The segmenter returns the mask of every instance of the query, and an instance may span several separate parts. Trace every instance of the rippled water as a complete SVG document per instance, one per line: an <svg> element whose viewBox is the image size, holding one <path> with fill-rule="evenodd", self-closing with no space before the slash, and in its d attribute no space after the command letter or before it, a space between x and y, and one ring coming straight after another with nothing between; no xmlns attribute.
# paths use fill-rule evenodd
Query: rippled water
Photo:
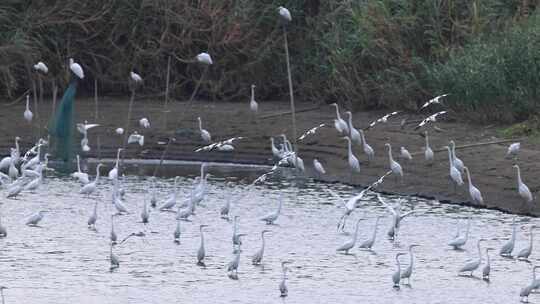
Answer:
<svg viewBox="0 0 540 304"><path fill-rule="evenodd" d="M2 220L8 231L8 237L0 240L0 284L9 287L5 291L6 303L97 303L481 303L519 303L519 290L530 281L532 264L498 257L496 253L511 232L511 216L495 211L440 204L436 202L416 199L402 208L406 211L414 208L415 213L403 221L398 244L391 242L385 236L391 219L372 193L365 198L349 220L349 226L365 211L366 221L361 222L360 240L371 236L374 217L384 215L373 251L352 249L353 255L342 255L334 250L350 237L336 231L336 223L343 211L342 206L325 192L323 188L331 188L346 199L360 190L343 185L314 183L308 180L274 179L261 186L247 187L257 172L228 178L211 166L209 172L218 175L209 180L208 194L191 222L183 222L181 244L175 245L172 235L176 225L174 213L152 211L149 226L144 229L139 217L143 202L149 198L145 191L149 183L146 177L132 175L125 179L126 203L133 213L116 217L116 230L120 237L146 229L148 235L143 238L134 237L114 250L120 259L120 269L109 272L109 248L110 214L114 211L110 201L111 186L108 181L102 180L98 197L100 201L97 232L87 229L86 222L92 210L95 198L88 199L78 194L79 185L65 177L49 177L37 193L24 193L16 199L2 199ZM235 196L232 213L240 216L240 232L249 234L243 241L238 281L228 278L225 267L232 258L232 224L220 218L219 211L227 195ZM497 249L492 254L492 277L489 283L480 279L457 276L457 271L469 257L476 257L476 240L480 237L488 238L487 246ZM395 269L394 255L398 252L404 252L410 243L417 243L415 268L410 286L403 285L399 290L392 287L391 276ZM457 218L464 227L467 216L473 216L470 240L463 251L452 250L445 244L455 235ZM209 224L206 234L207 268L196 267L196 252L200 242L198 228L199 223ZM260 246L260 231L266 228L273 230L268 236L263 268L251 265L251 256ZM283 259L293 261L288 281L289 297L281 300L278 289L281 275L280 263ZM268 226L258 219L276 208L280 193L285 197L283 212L276 225ZM196 171L182 171L179 201L185 201ZM24 226L25 218L39 209L49 210L39 227ZM160 199L164 199L172 190L173 179L158 179ZM516 248L522 248L527 242L528 233L519 228ZM521 227L529 227L531 218L518 217ZM531 302L540 302L540 295L531 295ZM538 254L533 250L531 262L537 262Z"/></svg>

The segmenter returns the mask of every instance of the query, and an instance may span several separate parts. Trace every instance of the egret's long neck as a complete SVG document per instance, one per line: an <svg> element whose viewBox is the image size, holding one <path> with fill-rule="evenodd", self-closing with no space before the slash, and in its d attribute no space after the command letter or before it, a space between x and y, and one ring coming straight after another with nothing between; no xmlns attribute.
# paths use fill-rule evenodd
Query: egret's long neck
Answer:
<svg viewBox="0 0 540 304"><path fill-rule="evenodd" d="M280 198L278 207L277 212L277 214L279 214L282 208L283 198Z"/></svg>
<svg viewBox="0 0 540 304"><path fill-rule="evenodd" d="M96 201L94 207L94 214L97 214L98 201Z"/></svg>
<svg viewBox="0 0 540 304"><path fill-rule="evenodd" d="M520 175L520 170L519 166L516 166L517 171L517 175L518 187L522 184L521 173Z"/></svg>
<svg viewBox="0 0 540 304"><path fill-rule="evenodd" d="M202 122L200 118L199 118L198 122L200 131L202 131Z"/></svg>
<svg viewBox="0 0 540 304"><path fill-rule="evenodd" d="M399 256L396 256L397 270L399 272L401 272L401 265L399 260Z"/></svg>
<svg viewBox="0 0 540 304"><path fill-rule="evenodd" d="M516 227L515 222L513 222L512 233L511 239L512 243L515 242L516 234Z"/></svg>
<svg viewBox="0 0 540 304"><path fill-rule="evenodd" d="M96 184L99 180L100 176L100 169L99 171L100 167L98 165L96 168L96 177L95 182Z"/></svg>
<svg viewBox="0 0 540 304"><path fill-rule="evenodd" d="M349 157L352 156L352 147L351 140L348 140L348 149Z"/></svg>
<svg viewBox="0 0 540 304"><path fill-rule="evenodd" d="M17 137L15 140L16 152L18 153L20 150L19 145L19 141Z"/></svg>
<svg viewBox="0 0 540 304"><path fill-rule="evenodd" d="M465 239L467 240L469 235L470 227L470 221L469 219L467 226L466 232L465 235Z"/></svg>
<svg viewBox="0 0 540 304"><path fill-rule="evenodd" d="M467 177L469 185L470 188L472 185L472 183L469 170L467 168Z"/></svg>
<svg viewBox="0 0 540 304"><path fill-rule="evenodd" d="M489 254L487 248L485 253L486 255L486 259L488 266L490 263L490 259Z"/></svg>
<svg viewBox="0 0 540 304"><path fill-rule="evenodd" d="M201 243L201 247L204 246L204 234L202 229L200 229L200 235Z"/></svg>
<svg viewBox="0 0 540 304"><path fill-rule="evenodd" d="M335 105L336 115L338 120L341 119L341 118L338 108L337 104Z"/></svg>
<svg viewBox="0 0 540 304"><path fill-rule="evenodd" d="M363 130L360 129L359 132L361 137L361 141L364 145L366 144L365 139L365 138Z"/></svg>
<svg viewBox="0 0 540 304"><path fill-rule="evenodd" d="M118 167L120 154L121 150L119 149L117 152L117 156L115 166L117 169Z"/></svg>
<svg viewBox="0 0 540 304"><path fill-rule="evenodd" d="M348 117L348 121L349 129L352 129L353 128L352 123L352 114L349 114Z"/></svg>
<svg viewBox="0 0 540 304"><path fill-rule="evenodd" d="M233 234L236 235L237 233L238 227L238 223L236 218L235 217L233 228Z"/></svg>
<svg viewBox="0 0 540 304"><path fill-rule="evenodd" d="M391 147L390 145L386 147L388 147L388 154L390 162L393 162L394 161L392 155Z"/></svg>
<svg viewBox="0 0 540 304"><path fill-rule="evenodd" d="M26 103L26 110L29 110L29 97L27 94Z"/></svg>
<svg viewBox="0 0 540 304"><path fill-rule="evenodd" d="M454 166L453 161L452 155L450 147L448 147L447 150L448 150L448 154L450 167L453 167Z"/></svg>
<svg viewBox="0 0 540 304"><path fill-rule="evenodd" d="M79 173L81 173L80 164L80 157L81 156L77 155L77 169Z"/></svg>
<svg viewBox="0 0 540 304"><path fill-rule="evenodd" d="M429 146L429 138L427 133L426 132L425 141L425 145L427 149Z"/></svg>
<svg viewBox="0 0 540 304"><path fill-rule="evenodd" d="M252 101L256 100L254 98L254 88L252 85L251 90L251 101Z"/></svg>
<svg viewBox="0 0 540 304"><path fill-rule="evenodd" d="M264 233L262 233L261 236L262 242L262 246L261 248L263 248L260 250L264 251L265 245L265 240Z"/></svg>

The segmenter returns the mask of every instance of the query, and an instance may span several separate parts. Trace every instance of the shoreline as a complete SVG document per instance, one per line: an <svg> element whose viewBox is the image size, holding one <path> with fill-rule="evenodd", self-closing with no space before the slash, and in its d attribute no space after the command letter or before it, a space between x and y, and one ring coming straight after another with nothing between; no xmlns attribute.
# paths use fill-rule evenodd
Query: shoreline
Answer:
<svg viewBox="0 0 540 304"><path fill-rule="evenodd" d="M414 195L447 203L493 209L506 212L539 216L540 210L538 197L540 169L540 145L525 140L521 141L521 149L518 162L522 170L522 177L535 197L532 205L526 206L517 193L515 171L512 167L513 161L504 158L509 143L480 146L469 146L475 143L498 141L497 133L493 126L481 126L460 122L443 121L435 123L443 132L436 132L429 126L430 144L435 153L435 162L428 167L423 158L424 138L409 125L404 129L400 128L400 120L406 116L410 122L426 117L414 114L399 115L366 131L366 139L375 151L375 159L369 163L361 148L354 147L354 153L361 163L361 172L350 181L347 159L346 141L340 139L332 124L336 113L332 107L324 105L315 110L313 104L297 103L298 135L322 123L328 125L299 142L300 156L304 161L307 177L315 177L312 162L313 158L318 158L327 170L327 175L319 180L326 182L338 182L358 186L367 186L388 171L388 158L384 143L391 143L394 157L402 165L404 173L403 184L396 184L391 176L375 189L381 192L405 195ZM273 165L270 143L270 135L276 137L283 133L291 134L290 125L289 106L289 102L259 102L259 120L250 114L247 97L245 102L195 102L191 105L178 102L170 103L166 119L163 110L163 101L147 100L137 100L134 105L130 130L136 130L145 136L145 146L129 145L124 158L159 159L164 147L157 142L162 142L172 135L176 138L165 158L171 160L191 161L226 162L238 164ZM101 123L100 127L88 131L91 149L86 157L114 158L123 137L113 133L116 128L125 126L128 98L100 98L99 118L94 120L95 106L92 99L77 99L75 107L75 122ZM0 156L4 156L14 144L14 136L21 136L23 151L30 146L36 129L32 131L22 116L25 104L19 103L5 109L0 115L0 129L5 130L0 136ZM470 169L473 183L483 194L485 207L470 203L467 181L464 175L464 184L455 195L449 181L447 152L441 150L451 138L456 142L458 155ZM239 136L246 137L234 143L235 152L193 152L204 145L198 134L197 116L202 118L204 128L211 133L213 142ZM357 129L368 127L369 123L385 114L379 111L353 113L353 123ZM51 112L51 103L45 102L38 107L43 127ZM397 158L400 146L405 146L413 156L412 162ZM150 129L139 128L138 120L146 116L152 125ZM75 131L74 143L79 147L80 135ZM181 122L173 120L177 117L184 118Z"/></svg>

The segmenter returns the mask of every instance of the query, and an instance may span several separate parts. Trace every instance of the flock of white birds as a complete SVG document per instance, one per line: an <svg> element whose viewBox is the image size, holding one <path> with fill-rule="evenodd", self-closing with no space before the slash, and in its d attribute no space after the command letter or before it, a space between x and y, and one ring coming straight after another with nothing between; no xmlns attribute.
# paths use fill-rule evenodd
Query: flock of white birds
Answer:
<svg viewBox="0 0 540 304"><path fill-rule="evenodd" d="M45 169L50 170L47 166L49 154L40 151L49 143L41 138L36 145L23 154L19 145L20 138L16 137L9 156L2 158L0 162L0 182L8 198L15 198L25 191L36 191L43 183ZM190 193L190 198L182 204L178 203L178 176L174 182L172 196L162 200L158 197L154 178L149 189L149 201L144 203L140 216L143 223L149 223L152 207L157 211L176 211L176 227L172 234L174 242L179 244L182 233L181 222L189 219L206 196L208 174L203 162L198 180ZM330 194L343 204L344 211L338 222L337 229L351 237L336 250L347 254L355 248L371 249L375 245L380 217L376 218L372 236L357 245L359 225L365 216L357 217L352 233L345 232L346 220L351 217L359 202L368 190L374 189L388 176L393 175L397 183L403 183L403 168L393 155L391 143L386 143L388 158L388 172L358 194L346 200L329 189ZM346 112L347 120L342 118L337 104L331 104L335 109L334 127L343 140L347 141L348 160L351 176L361 173L361 163L353 151L353 146L359 146L366 157L366 163L374 160L375 150L367 143L365 131L354 127L351 112ZM114 246L126 240L119 241L114 226L114 218L130 212L124 198L125 191L119 178L121 170L121 155L124 148L118 148L114 166L105 177L114 185L111 197L116 212L111 217L110 242L110 270L120 267L120 259L114 252ZM281 166L286 165L305 172L304 161L284 134L277 140L271 137L271 150L277 162L273 168L255 180L253 184L263 181ZM471 201L483 205L482 192L472 183L470 170L456 154L454 141L450 140L446 147L448 152L449 176L456 189L464 184L464 173L468 182L468 191ZM421 244L409 244L407 252L400 252L395 256L396 270L391 279L395 288L399 288L403 279L410 281L413 274L413 248ZM463 265L457 273L471 275L482 267L482 279L490 279L490 265L489 248L485 248L483 256L481 244L486 240L480 237L477 241L477 257ZM82 184L79 193L87 197L95 196L99 189L102 164L97 164L94 179L81 170L80 158L77 154L77 170L70 175ZM213 143L211 133L203 127L203 120L198 116L198 130L201 140L207 145L195 151L233 151L233 142L244 138L238 137ZM533 250L533 232L535 225L530 226L530 241L527 247L515 251L516 225L514 220L511 238L501 247L499 255L527 260ZM414 211L402 213L401 205L404 200L400 200L394 207L378 195L378 202L386 207L392 219L392 225L387 234L391 240L397 239L402 220ZM226 268L230 278L237 278L243 234L238 230L238 216L234 216L232 242L234 257ZM527 205L533 203L533 195L521 178L519 165L515 164L518 194ZM462 248L469 240L470 217L463 233L459 226L454 238L447 243L456 250ZM81 151L86 152L91 150L87 132L100 125L86 122L77 124L77 130L82 134ZM206 255L204 229L207 225L201 224L199 228L200 234L200 245L196 255L198 265L205 266ZM540 288L540 281L535 275L537 267L535 265L533 280L520 291L521 300L527 300L531 292ZM260 219L271 226L280 218L283 202L282 196L276 209ZM261 233L262 247L252 256L252 263L257 266L263 262L265 246L265 235L270 230L264 229ZM428 131L422 131L425 136L424 161L429 165L435 162L434 152L429 143ZM282 279L278 285L281 296L287 296L287 264L292 261L282 261ZM46 211L40 210L26 219L26 225L37 226L46 215ZM444 115L447 111L441 111L428 116L415 129L423 128L436 121L438 116ZM98 201L96 200L93 210L88 219L87 226L94 230L98 217ZM255 99L255 85L251 85L249 108L255 115L260 109ZM84 79L84 70L73 59L69 59L71 71L80 79ZM126 138L128 143L144 145L144 136L135 131ZM322 162L315 158L312 165L319 178L327 173ZM517 158L521 143L513 143L508 148L507 157ZM400 112L392 112L372 122L366 130L386 121ZM229 220L231 204L230 199L220 209L220 217ZM201 53L195 59L206 66L214 63L208 53ZM443 105L441 100L447 93L431 99L423 105L421 109L427 109L433 104ZM279 16L283 22L290 22L292 18L287 8L279 7ZM411 160L412 156L405 146L399 148L399 159ZM27 95L24 119L31 123L33 116ZM298 140L314 135L325 123L303 133ZM47 74L48 69L42 61L33 66L36 71ZM144 116L138 120L140 128L150 128L150 120ZM129 78L135 83L141 83L144 79L132 71ZM400 256L409 255L408 266L402 269ZM7 228L0 222L0 237L8 237ZM120 136L127 131L120 127L114 131ZM144 236L143 232L127 236Z"/></svg>

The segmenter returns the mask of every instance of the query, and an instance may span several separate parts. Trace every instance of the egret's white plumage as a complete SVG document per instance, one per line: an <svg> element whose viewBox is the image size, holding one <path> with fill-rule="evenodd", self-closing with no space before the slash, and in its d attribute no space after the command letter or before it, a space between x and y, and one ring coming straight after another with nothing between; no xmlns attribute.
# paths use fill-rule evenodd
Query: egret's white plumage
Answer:
<svg viewBox="0 0 540 304"><path fill-rule="evenodd" d="M516 158L520 150L520 142L518 142L510 144L507 150L506 156L505 157L507 158L512 157Z"/></svg>
<svg viewBox="0 0 540 304"><path fill-rule="evenodd" d="M399 286L401 279L401 265L399 259L400 256L405 255L405 253L397 253L395 257L397 270L393 273L392 278L393 283L395 288L399 288Z"/></svg>
<svg viewBox="0 0 540 304"><path fill-rule="evenodd" d="M477 244L478 258L473 260L468 261L464 266L460 268L458 272L461 273L466 272L470 272L470 276L473 276L473 272L477 269L478 269L480 265L482 260L481 250L480 243L486 240L484 239L478 239Z"/></svg>
<svg viewBox="0 0 540 304"><path fill-rule="evenodd" d="M287 8L280 6L278 8L278 13L280 18L283 22L287 23L292 21L292 18L290 12Z"/></svg>
<svg viewBox="0 0 540 304"><path fill-rule="evenodd" d="M353 153L352 149L352 145L351 140L347 137L344 138L347 140L348 146L348 162L351 173L352 174L353 172L360 173L360 164L357 158Z"/></svg>
<svg viewBox="0 0 540 304"><path fill-rule="evenodd" d="M48 72L48 68L46 64L40 61L38 63L33 66L34 70L41 72L44 74L47 74Z"/></svg>
<svg viewBox="0 0 540 304"><path fill-rule="evenodd" d="M274 224L274 223L278 218L281 212L283 201L283 195L280 195L279 202L279 204L277 210L273 212L271 212L261 218L261 220L266 222L266 224Z"/></svg>
<svg viewBox="0 0 540 304"><path fill-rule="evenodd" d="M117 153L116 161L115 162L115 166L109 171L108 175L108 179L110 180L114 180L118 179L118 170L120 157L120 153L124 150L122 148L118 148Z"/></svg>
<svg viewBox="0 0 540 304"><path fill-rule="evenodd" d="M196 56L196 60L200 63L201 63L205 65L212 65L213 63L211 56L207 53L206 52L202 52Z"/></svg>
<svg viewBox="0 0 540 304"><path fill-rule="evenodd" d="M130 73L130 77L133 82L139 84L137 83L142 83L143 80L141 76L138 74L132 71Z"/></svg>
<svg viewBox="0 0 540 304"><path fill-rule="evenodd" d="M484 201L481 193L480 190L473 185L472 182L469 169L466 167L462 168L464 169L467 175L469 187L469 192L472 202L480 205L483 205Z"/></svg>
<svg viewBox="0 0 540 304"><path fill-rule="evenodd" d="M357 240L359 228L359 224L362 219L363 218L357 219L355 231L352 238L346 242L336 249L336 251L344 251L346 255L347 254L348 254L350 249L352 249L355 245Z"/></svg>
<svg viewBox="0 0 540 304"><path fill-rule="evenodd" d="M463 174L465 165L464 165L463 161L456 156L455 147L455 143L452 139L450 142L450 146L452 151L452 157L454 166Z"/></svg>
<svg viewBox="0 0 540 304"><path fill-rule="evenodd" d="M206 254L205 248L204 237L203 229L204 227L208 227L208 225L200 225L200 244L199 248L197 252L197 265L201 266L205 266L204 261Z"/></svg>
<svg viewBox="0 0 540 304"><path fill-rule="evenodd" d="M391 147L391 144L387 143L384 145L387 147L388 151L389 162L392 173L394 175L401 180L402 180L403 176L403 171L401 165L393 159Z"/></svg>
<svg viewBox="0 0 540 304"><path fill-rule="evenodd" d="M31 110L30 109L29 101L30 103L29 96L30 95L26 95L26 107L24 112L23 115L26 121L30 123L31 122L33 118L33 114Z"/></svg>
<svg viewBox="0 0 540 304"><path fill-rule="evenodd" d="M370 238L366 240L359 245L359 248L362 248L371 250L374 244L375 244L378 227L379 222L381 217L379 216L378 216L375 221L373 232Z"/></svg>
<svg viewBox="0 0 540 304"><path fill-rule="evenodd" d="M532 253L533 245L533 230L536 229L536 225L532 225L530 226L529 237L529 242L527 246L519 251L516 256L517 259L523 259L527 260L531 254Z"/></svg>
<svg viewBox="0 0 540 304"><path fill-rule="evenodd" d="M271 231L269 230L263 230L261 233L261 248L253 255L252 260L252 264L255 265L259 265L263 262L262 261L264 255L265 247L265 233L267 233Z"/></svg>
<svg viewBox="0 0 540 304"><path fill-rule="evenodd" d="M83 79L84 79L84 72L80 64L76 63L73 58L70 58L69 61L69 65L70 69L78 78Z"/></svg>
<svg viewBox="0 0 540 304"><path fill-rule="evenodd" d="M342 135L347 135L349 132L347 123L341 118L338 105L335 103L334 103L330 105L333 106L334 106L336 111L336 118L334 121L334 125L337 131Z"/></svg>
<svg viewBox="0 0 540 304"><path fill-rule="evenodd" d="M408 150L404 147L402 146L400 149L400 154L401 158L405 159L409 161L412 160L412 156Z"/></svg>
<svg viewBox="0 0 540 304"><path fill-rule="evenodd" d="M83 186L79 192L80 194L84 194L88 196L92 194L96 191L97 185L99 181L100 175L100 168L104 165L102 164L98 164L96 167L96 176L94 181L87 184Z"/></svg>
<svg viewBox="0 0 540 304"><path fill-rule="evenodd" d="M319 161L318 159L313 159L313 164L316 172L321 176L325 174L326 174L326 172L323 166Z"/></svg>
<svg viewBox="0 0 540 304"><path fill-rule="evenodd" d="M432 149L429 144L429 140L428 131L426 131L424 132L425 138L425 144L424 153L425 159L428 164L432 164L434 160L434 153Z"/></svg>
<svg viewBox="0 0 540 304"><path fill-rule="evenodd" d="M84 185L84 184L88 184L89 182L88 174L81 171L80 162L80 157L77 153L76 160L77 158L77 171L71 174L72 177L75 178Z"/></svg>
<svg viewBox="0 0 540 304"><path fill-rule="evenodd" d="M149 118L144 117L139 120L139 125L143 128L150 128L150 123L148 119Z"/></svg>
<svg viewBox="0 0 540 304"><path fill-rule="evenodd" d="M368 161L374 160L373 159L375 155L373 148L368 144L365 138L365 134L364 134L363 130L360 129L359 131L361 138L362 143L363 151L368 157Z"/></svg>
<svg viewBox="0 0 540 304"><path fill-rule="evenodd" d="M211 142L211 136L209 132L205 129L202 128L202 121L200 117L198 117L198 124L201 137L203 140L204 141L208 143Z"/></svg>
<svg viewBox="0 0 540 304"><path fill-rule="evenodd" d="M251 86L251 92L250 105L250 109L253 113L257 113L258 111L258 104L255 100L255 87L256 87L253 83Z"/></svg>
<svg viewBox="0 0 540 304"><path fill-rule="evenodd" d="M503 256L510 257L514 249L516 236L516 227L517 229L516 221L516 217L514 217L512 221L512 232L510 240L502 246L499 252L500 255Z"/></svg>
<svg viewBox="0 0 540 304"><path fill-rule="evenodd" d="M446 148L448 152L449 162L449 166L450 178L454 185L454 189L458 186L462 186L464 182L463 181L461 173L454 165L450 146L449 148L447 145L445 148Z"/></svg>
<svg viewBox="0 0 540 304"><path fill-rule="evenodd" d="M348 121L349 137L351 138L352 142L358 144L358 145L362 144L362 141L361 136L359 132L356 128L354 128L352 121L352 113L349 111L345 112L348 116Z"/></svg>
<svg viewBox="0 0 540 304"><path fill-rule="evenodd" d="M520 196L526 203L530 203L533 201L533 197L531 191L530 191L528 186L523 182L521 176L520 167L517 164L512 166L517 170L517 184L518 192Z"/></svg>
<svg viewBox="0 0 540 304"><path fill-rule="evenodd" d="M469 217L468 219L466 231L464 236L460 235L459 235L453 239L448 243L448 245L453 247L453 249L459 249L466 244L466 243L468 239L470 230L471 222L471 218Z"/></svg>
<svg viewBox="0 0 540 304"><path fill-rule="evenodd" d="M25 224L29 226L37 226L44 216L46 211L41 210L27 218Z"/></svg>
<svg viewBox="0 0 540 304"><path fill-rule="evenodd" d="M410 283L410 279L412 275L413 271L414 259L414 257L412 249L415 247L420 246L416 244L411 244L408 249L409 259L409 263L405 269L401 273L401 279L407 279L407 282Z"/></svg>

